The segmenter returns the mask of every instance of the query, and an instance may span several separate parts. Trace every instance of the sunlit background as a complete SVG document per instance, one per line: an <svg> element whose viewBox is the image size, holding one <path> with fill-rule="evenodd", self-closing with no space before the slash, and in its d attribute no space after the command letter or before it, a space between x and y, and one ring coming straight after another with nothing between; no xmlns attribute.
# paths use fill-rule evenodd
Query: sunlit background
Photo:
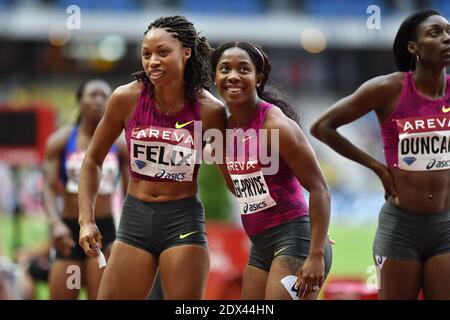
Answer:
<svg viewBox="0 0 450 320"><path fill-rule="evenodd" d="M180 14L191 20L213 46L228 40L246 40L261 45L271 58L273 65L271 82L299 111L303 128L316 152L332 192L332 220L329 235L335 240L333 265L322 298L344 298L361 299L374 297L371 249L379 209L383 201L383 191L380 183L370 171L337 155L309 135L309 127L319 114L339 99L351 93L362 83L372 77L395 71L391 48L395 34L402 20L416 9L425 8L439 9L444 16L450 16L450 1L442 0L388 1L362 0L84 0L0 0L0 124L1 142L5 144L12 135L6 121L2 121L2 110L38 108L55 111L54 128L73 123L78 113L74 91L82 81L93 78L104 78L113 88L131 81L130 74L141 69L139 56L140 40L149 23L160 16ZM14 157L0 147L0 274L16 288L21 279L20 259L48 240L48 228L42 210L42 176L39 157L33 154ZM206 208L212 261L207 298L238 298L242 269L247 259L248 241L242 230L237 206L224 186L220 175L214 167L202 166L199 180L201 197ZM378 124L373 113L344 128L342 132L359 146L383 161ZM36 299L48 299L46 282L37 282ZM15 298L24 297L18 288L15 292ZM22 128L15 128L14 134L20 134Z"/></svg>

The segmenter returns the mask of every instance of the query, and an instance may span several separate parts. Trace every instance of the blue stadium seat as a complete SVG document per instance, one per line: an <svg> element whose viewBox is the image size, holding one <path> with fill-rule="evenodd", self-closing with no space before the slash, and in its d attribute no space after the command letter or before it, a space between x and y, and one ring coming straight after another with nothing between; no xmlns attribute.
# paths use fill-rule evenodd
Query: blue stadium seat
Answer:
<svg viewBox="0 0 450 320"><path fill-rule="evenodd" d="M97 0L93 1L89 0L56 0L56 6L60 8L66 8L71 5L78 5L81 10L94 10L99 11L103 10L108 11L114 10L115 11L130 11L139 9L139 5L137 0Z"/></svg>
<svg viewBox="0 0 450 320"><path fill-rule="evenodd" d="M388 8L379 0L341 0L337 1L321 0L305 0L303 9L304 13L309 14L324 16L341 16L350 15L355 16L359 15L363 16L367 14L366 13L367 8L371 5L377 5L381 7L382 14L390 14Z"/></svg>
<svg viewBox="0 0 450 320"><path fill-rule="evenodd" d="M229 0L225 1L221 0L180 0L180 9L184 11L200 13L217 14L225 13L242 14L258 14L264 11L264 6L260 0Z"/></svg>

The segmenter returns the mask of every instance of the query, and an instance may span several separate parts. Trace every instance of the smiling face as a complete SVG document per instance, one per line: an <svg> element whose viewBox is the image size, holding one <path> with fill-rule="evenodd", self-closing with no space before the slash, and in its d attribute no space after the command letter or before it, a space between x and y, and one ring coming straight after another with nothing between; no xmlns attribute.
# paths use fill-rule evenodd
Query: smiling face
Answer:
<svg viewBox="0 0 450 320"><path fill-rule="evenodd" d="M450 24L444 17L437 15L432 15L420 24L417 30L417 41L411 41L408 46L409 52L415 55L419 55L420 60L427 65L434 66L441 68L450 65Z"/></svg>
<svg viewBox="0 0 450 320"><path fill-rule="evenodd" d="M162 28L155 28L148 31L143 40L141 50L143 67L147 75L153 84L157 87L176 81L183 81L185 65L191 54L191 48L184 48L181 42L174 37L171 33Z"/></svg>
<svg viewBox="0 0 450 320"><path fill-rule="evenodd" d="M256 66L247 52L241 48L235 47L231 47L223 52L218 61L215 72L215 80L218 91L229 106L236 105L240 105L257 98L257 94L256 89L260 82L261 76L256 74Z"/></svg>

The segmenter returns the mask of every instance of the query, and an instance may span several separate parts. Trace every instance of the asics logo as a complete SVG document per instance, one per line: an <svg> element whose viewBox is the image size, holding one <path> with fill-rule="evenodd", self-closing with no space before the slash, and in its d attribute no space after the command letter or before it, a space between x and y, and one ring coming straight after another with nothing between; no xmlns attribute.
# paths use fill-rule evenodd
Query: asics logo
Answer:
<svg viewBox="0 0 450 320"><path fill-rule="evenodd" d="M180 129L188 125L194 121L195 120L191 120L191 121L185 123L179 124L178 121L176 122L175 127L176 129Z"/></svg>
<svg viewBox="0 0 450 320"><path fill-rule="evenodd" d="M439 160L433 159L427 164L426 169L429 170L435 167L439 169L446 168L450 167L450 160Z"/></svg>
<svg viewBox="0 0 450 320"><path fill-rule="evenodd" d="M442 112L445 113L446 113L450 112L450 106L448 107L447 108L444 104L442 107Z"/></svg>
<svg viewBox="0 0 450 320"><path fill-rule="evenodd" d="M181 234L179 236L180 239L184 239L195 233L199 232L198 231L194 231L192 232Z"/></svg>

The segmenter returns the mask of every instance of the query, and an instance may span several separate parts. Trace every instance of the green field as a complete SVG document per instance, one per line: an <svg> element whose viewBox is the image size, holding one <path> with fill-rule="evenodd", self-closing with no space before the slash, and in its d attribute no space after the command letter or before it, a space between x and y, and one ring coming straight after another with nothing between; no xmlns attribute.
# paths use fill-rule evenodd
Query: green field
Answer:
<svg viewBox="0 0 450 320"><path fill-rule="evenodd" d="M345 276L345 275L354 276L366 276L366 272L368 267L373 264L372 253L372 245L375 233L376 225L370 226L349 227L345 226L331 226L330 231L330 237L337 242L333 247L333 263L331 271L332 275Z"/></svg>
<svg viewBox="0 0 450 320"><path fill-rule="evenodd" d="M375 230L375 226L362 226L358 227L338 226L332 226L330 230L330 237L337 242L333 247L333 263L330 278L339 277L367 277L367 268L373 264L371 256L373 239ZM28 217L21 222L22 241L23 245L28 246L36 245L41 241L45 240L47 236L47 228L42 217ZM3 252L11 254L13 228L12 219L0 214L0 246ZM48 295L46 286L41 284L38 288L38 298L45 299Z"/></svg>

